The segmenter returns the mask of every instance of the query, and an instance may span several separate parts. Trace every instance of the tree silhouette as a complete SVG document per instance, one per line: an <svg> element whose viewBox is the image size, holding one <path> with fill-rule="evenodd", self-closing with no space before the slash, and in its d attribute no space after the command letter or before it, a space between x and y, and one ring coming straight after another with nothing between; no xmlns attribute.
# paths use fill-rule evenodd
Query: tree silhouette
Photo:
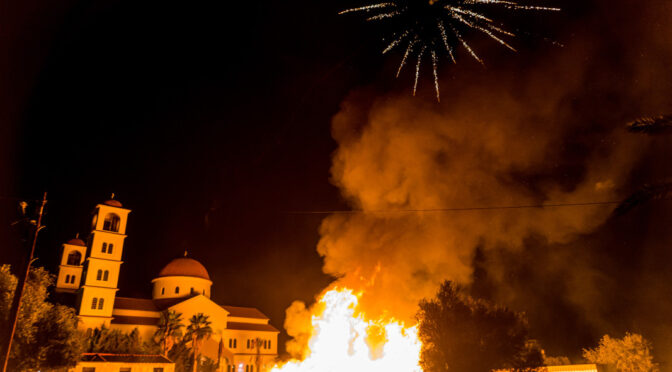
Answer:
<svg viewBox="0 0 672 372"><path fill-rule="evenodd" d="M599 346L593 349L583 349L583 356L591 363L603 364L615 366L618 371L623 372L653 372L658 371L658 365L653 362L653 357L651 353L651 343L638 334L627 333L623 339L616 339L612 338L608 335L603 336L599 343Z"/></svg>
<svg viewBox="0 0 672 372"><path fill-rule="evenodd" d="M672 181L668 180L662 180L652 184L644 185L619 204L619 205L614 211L614 215L621 215L626 213L636 207L652 200L668 199L672 197ZM672 115L662 115L651 117L642 117L627 124L627 130L632 133L636 133L659 136L659 135L672 134Z"/></svg>
<svg viewBox="0 0 672 372"><path fill-rule="evenodd" d="M514 312L506 308L492 305L483 301L474 299L460 292L452 282L446 281L441 286L436 298L422 300L417 317L419 321L418 334L423 346L421 354L421 366L424 372L461 371L488 372L494 369L504 368L511 369L525 369L539 367L543 362L541 351L537 344L528 338L528 327L524 314Z"/></svg>
<svg viewBox="0 0 672 372"><path fill-rule="evenodd" d="M213 332L208 316L202 313L194 314L190 319L190 323L187 327L185 337L186 340L190 340L192 344L193 356L193 372L197 372L198 368L198 361L200 356L199 349L199 343L204 340L209 339Z"/></svg>
<svg viewBox="0 0 672 372"><path fill-rule="evenodd" d="M155 339L161 345L162 349L163 355L167 356L169 351L176 342L176 341L182 337L182 329L184 326L182 323L182 314L172 310L161 311L161 313L157 329L154 335Z"/></svg>

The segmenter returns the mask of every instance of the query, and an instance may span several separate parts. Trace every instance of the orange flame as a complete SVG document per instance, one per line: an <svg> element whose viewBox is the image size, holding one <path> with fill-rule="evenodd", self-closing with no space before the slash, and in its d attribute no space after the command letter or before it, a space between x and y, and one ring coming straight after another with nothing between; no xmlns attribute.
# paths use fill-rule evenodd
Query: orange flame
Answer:
<svg viewBox="0 0 672 372"><path fill-rule="evenodd" d="M416 326L407 327L402 323L395 320L368 320L362 310L358 308L358 300L361 294L355 294L352 290L335 288L324 293L316 305L311 308L311 336L303 354L308 356L302 361L293 360L281 366L275 366L271 372L304 372L308 371L331 372L341 371L358 372L387 372L391 371L420 372L419 360L421 344L418 339Z"/></svg>

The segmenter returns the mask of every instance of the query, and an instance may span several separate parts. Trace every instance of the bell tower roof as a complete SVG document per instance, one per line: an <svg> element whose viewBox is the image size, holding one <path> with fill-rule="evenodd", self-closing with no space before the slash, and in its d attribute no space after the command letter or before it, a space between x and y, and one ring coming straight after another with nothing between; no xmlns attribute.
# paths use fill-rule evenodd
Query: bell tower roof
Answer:
<svg viewBox="0 0 672 372"><path fill-rule="evenodd" d="M110 199L104 202L103 204L106 205L114 207L122 208L124 206L119 201L115 199L115 195L116 194L112 193Z"/></svg>

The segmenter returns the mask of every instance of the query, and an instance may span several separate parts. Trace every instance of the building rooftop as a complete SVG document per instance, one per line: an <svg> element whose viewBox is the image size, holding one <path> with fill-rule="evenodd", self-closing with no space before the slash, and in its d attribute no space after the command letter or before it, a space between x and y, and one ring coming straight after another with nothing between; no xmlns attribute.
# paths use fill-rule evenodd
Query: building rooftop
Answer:
<svg viewBox="0 0 672 372"><path fill-rule="evenodd" d="M226 329L239 330L260 331L275 332L279 332L279 330L269 324L244 323L236 322L227 322L227 326Z"/></svg>
<svg viewBox="0 0 672 372"><path fill-rule="evenodd" d="M132 363L173 363L171 360L161 355L126 354L95 353L85 353L81 355L81 362L109 362Z"/></svg>
<svg viewBox="0 0 672 372"><path fill-rule="evenodd" d="M80 246L86 247L86 243L82 240L78 238L75 238L68 240L66 244Z"/></svg>
<svg viewBox="0 0 672 372"><path fill-rule="evenodd" d="M183 276L203 278L203 279L210 280L209 274L204 266L199 262L189 257L180 257L174 259L165 266L159 273L158 277L179 276Z"/></svg>

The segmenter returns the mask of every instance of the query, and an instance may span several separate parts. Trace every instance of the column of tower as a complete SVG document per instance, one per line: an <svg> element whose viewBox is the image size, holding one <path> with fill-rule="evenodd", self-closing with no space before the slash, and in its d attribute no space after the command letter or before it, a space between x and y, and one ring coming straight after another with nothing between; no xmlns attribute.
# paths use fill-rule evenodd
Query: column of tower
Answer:
<svg viewBox="0 0 672 372"><path fill-rule="evenodd" d="M87 242L89 253L84 263L84 269L82 275L82 284L78 291L77 303L80 329L92 329L104 326L109 327L116 294L120 269L128 215L131 210L123 208L121 203L113 199L97 205L93 212L92 229Z"/></svg>

